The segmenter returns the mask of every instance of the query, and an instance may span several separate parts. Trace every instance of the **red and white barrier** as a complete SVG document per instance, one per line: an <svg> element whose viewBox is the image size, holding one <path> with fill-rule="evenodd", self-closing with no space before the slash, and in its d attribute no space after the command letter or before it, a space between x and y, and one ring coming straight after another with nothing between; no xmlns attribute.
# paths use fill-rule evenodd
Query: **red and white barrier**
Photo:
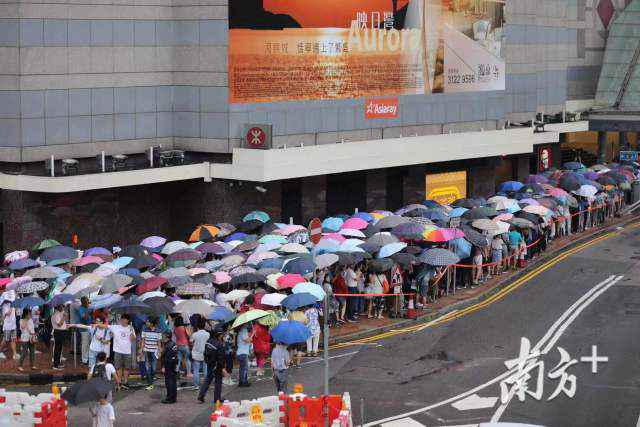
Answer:
<svg viewBox="0 0 640 427"><path fill-rule="evenodd" d="M4 389L0 389L0 427L25 427L41 426L50 427L66 427L67 423L67 406L65 400L57 399L53 393L42 393L38 395L32 395L22 392L8 392Z"/></svg>

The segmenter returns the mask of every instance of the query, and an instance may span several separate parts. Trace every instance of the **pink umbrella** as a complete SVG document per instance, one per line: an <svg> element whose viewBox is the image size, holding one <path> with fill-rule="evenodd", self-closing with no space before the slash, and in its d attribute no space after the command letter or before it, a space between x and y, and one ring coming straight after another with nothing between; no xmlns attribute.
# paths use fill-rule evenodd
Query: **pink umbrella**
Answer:
<svg viewBox="0 0 640 427"><path fill-rule="evenodd" d="M0 278L0 289L4 287L12 281L12 279L10 278Z"/></svg>
<svg viewBox="0 0 640 427"><path fill-rule="evenodd" d="M287 236L296 232L301 231L306 231L306 227L299 225L286 225L286 226L280 229L274 231L273 233L276 234Z"/></svg>
<svg viewBox="0 0 640 427"><path fill-rule="evenodd" d="M279 256L277 253L268 251L266 252L262 252L254 253L247 258L246 263L249 264L257 264L265 259L278 258Z"/></svg>
<svg viewBox="0 0 640 427"><path fill-rule="evenodd" d="M338 244L339 244L346 240L346 237L338 233L323 233L323 237L322 237L321 241L326 240L333 240L338 242Z"/></svg>
<svg viewBox="0 0 640 427"><path fill-rule="evenodd" d="M520 200L520 204L521 203L529 205L539 206L540 204L537 200L529 198L525 198L525 199Z"/></svg>
<svg viewBox="0 0 640 427"><path fill-rule="evenodd" d="M443 228L434 230L428 234L426 240L432 242L447 242L456 238L464 237L464 232L460 230L456 229L448 228Z"/></svg>
<svg viewBox="0 0 640 427"><path fill-rule="evenodd" d="M297 274L286 274L276 279L280 289L289 288L293 288L296 284L301 283L306 281L301 275Z"/></svg>
<svg viewBox="0 0 640 427"><path fill-rule="evenodd" d="M95 256L87 256L72 261L70 265L77 267L81 267L90 264L101 264L105 262L102 258Z"/></svg>
<svg viewBox="0 0 640 427"><path fill-rule="evenodd" d="M551 189L547 189L547 193L552 196L555 197L567 197L568 195L568 193L562 189L558 188L549 188Z"/></svg>
<svg viewBox="0 0 640 427"><path fill-rule="evenodd" d="M149 236L141 241L139 245L149 248L157 248L164 245L167 241L166 238L165 238L158 236Z"/></svg>
<svg viewBox="0 0 640 427"><path fill-rule="evenodd" d="M15 251L9 253L5 255L5 263L8 264L14 261L16 261L20 259L28 258L28 254L29 255L28 251Z"/></svg>
<svg viewBox="0 0 640 427"><path fill-rule="evenodd" d="M218 285L227 283L231 281L232 277L226 272L219 271L214 273L213 274L213 283L217 284Z"/></svg>
<svg viewBox="0 0 640 427"><path fill-rule="evenodd" d="M341 228L344 229L352 229L361 230L367 228L368 224L366 221L360 218L355 217L349 219L344 222Z"/></svg>
<svg viewBox="0 0 640 427"><path fill-rule="evenodd" d="M29 276L22 276L20 277L15 278L5 286L7 291L17 289L18 286L24 283L32 282L32 278Z"/></svg>
<svg viewBox="0 0 640 427"><path fill-rule="evenodd" d="M151 254L152 257L158 261L161 262L164 260L162 256L158 254L154 253L155 254Z"/></svg>
<svg viewBox="0 0 640 427"><path fill-rule="evenodd" d="M513 218L513 214L509 213L503 213L493 218L494 221L507 221L512 219Z"/></svg>

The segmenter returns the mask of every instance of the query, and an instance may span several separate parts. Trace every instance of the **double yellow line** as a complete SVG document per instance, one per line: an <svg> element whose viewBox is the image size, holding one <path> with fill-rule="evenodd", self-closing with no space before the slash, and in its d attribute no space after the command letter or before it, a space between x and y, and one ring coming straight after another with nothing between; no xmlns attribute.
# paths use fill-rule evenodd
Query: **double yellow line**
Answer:
<svg viewBox="0 0 640 427"><path fill-rule="evenodd" d="M338 349L350 346L371 343L386 338L398 335L419 331L429 327L436 327L455 319L462 317L486 307L502 299L507 295L520 287L545 271L572 255L598 243L618 235L623 231L639 227L640 223L636 223L625 229L609 232L588 242L579 245L557 256L531 271L484 300L459 311L455 311L448 313L434 321L423 323L400 329L395 329L369 337L334 345L329 349Z"/></svg>

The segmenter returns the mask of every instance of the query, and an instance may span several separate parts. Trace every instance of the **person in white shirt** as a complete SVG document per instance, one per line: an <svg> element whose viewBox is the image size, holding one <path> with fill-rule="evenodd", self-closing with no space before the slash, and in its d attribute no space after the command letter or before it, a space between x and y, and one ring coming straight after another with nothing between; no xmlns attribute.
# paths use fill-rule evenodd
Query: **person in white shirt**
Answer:
<svg viewBox="0 0 640 427"><path fill-rule="evenodd" d="M94 325L90 326L79 324L74 326L84 329L87 329L90 340L88 362L89 373L91 373L96 363L97 356L100 352L104 352L108 357L110 350L110 344L112 337L112 333L106 326L102 317L96 317Z"/></svg>
<svg viewBox="0 0 640 427"><path fill-rule="evenodd" d="M17 329L16 320L16 312L9 301L5 301L2 306L3 330L3 349L7 346L11 349L14 360L19 358L16 349Z"/></svg>
<svg viewBox="0 0 640 427"><path fill-rule="evenodd" d="M51 321L53 329L54 346L53 369L56 370L60 370L64 368L60 363L63 346L67 336L68 328L67 319L64 306L60 305L55 307L53 315L51 317Z"/></svg>
<svg viewBox="0 0 640 427"><path fill-rule="evenodd" d="M207 365L204 359L204 352L205 346L211 335L204 328L204 320L201 319L196 326L197 326L197 331L192 334L189 339L193 346L191 351L192 361L193 382L194 386L200 387L201 383L200 378L200 371L203 370L203 378L206 378L207 374Z"/></svg>
<svg viewBox="0 0 640 427"><path fill-rule="evenodd" d="M105 399L100 399L94 406L90 408L90 412L92 416L93 423L93 427L113 427L115 420L115 412L113 406Z"/></svg>
<svg viewBox="0 0 640 427"><path fill-rule="evenodd" d="M114 365L121 373L121 377L123 381L122 386L124 388L128 388L128 384L129 368L131 367L132 359L132 344L136 339L135 331L130 324L130 316L125 313L121 317L118 325L112 325L108 327L113 336Z"/></svg>
<svg viewBox="0 0 640 427"><path fill-rule="evenodd" d="M20 371L24 371L23 364L28 353L29 359L29 365L32 370L36 369L34 364L35 354L35 342L36 338L34 325L31 316L31 310L24 307L20 322L20 328L21 332L20 339L21 351L18 370Z"/></svg>
<svg viewBox="0 0 640 427"><path fill-rule="evenodd" d="M111 384L115 384L116 388L120 388L120 378L117 373L115 368L112 364L107 362L106 358L106 354L103 352L99 352L96 359L96 364L93 369L88 376L89 379L94 377L103 379L104 380ZM109 392L106 397L107 401L112 402L112 391Z"/></svg>

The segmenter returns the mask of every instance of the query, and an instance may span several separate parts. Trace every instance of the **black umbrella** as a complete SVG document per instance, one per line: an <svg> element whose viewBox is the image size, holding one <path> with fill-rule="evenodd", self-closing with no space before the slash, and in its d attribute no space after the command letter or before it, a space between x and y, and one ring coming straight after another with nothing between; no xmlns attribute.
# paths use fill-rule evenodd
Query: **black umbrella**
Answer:
<svg viewBox="0 0 640 427"><path fill-rule="evenodd" d="M353 265L357 264L358 260L357 259L354 255L353 253L339 252L335 254L338 255L339 259L338 263L343 266Z"/></svg>
<svg viewBox="0 0 640 427"><path fill-rule="evenodd" d="M597 178L597 182L601 184L602 185L617 185L617 181L612 177L605 174L606 175L601 175L601 176Z"/></svg>
<svg viewBox="0 0 640 427"><path fill-rule="evenodd" d="M395 265L394 261L388 258L381 259L375 259L369 262L368 267L367 267L370 272L379 273L385 272L391 269Z"/></svg>
<svg viewBox="0 0 640 427"><path fill-rule="evenodd" d="M165 297L153 297L145 300L144 303L151 307L155 314L159 315L172 313L175 307L175 303L169 298Z"/></svg>
<svg viewBox="0 0 640 427"><path fill-rule="evenodd" d="M581 184L578 178L572 174L566 173L561 176L559 182L559 186L566 191L570 192L578 190L580 188Z"/></svg>
<svg viewBox="0 0 640 427"><path fill-rule="evenodd" d="M368 224L366 228L362 230L361 230L366 237L368 238L379 232L380 232L380 228L372 224Z"/></svg>
<svg viewBox="0 0 640 427"><path fill-rule="evenodd" d="M191 278L187 276L178 276L174 277L168 278L168 285L172 287L176 287L184 285L192 282Z"/></svg>
<svg viewBox="0 0 640 427"><path fill-rule="evenodd" d="M158 260L153 257L150 255L146 255L136 258L135 258L129 266L137 269L150 268L154 267L158 264Z"/></svg>
<svg viewBox="0 0 640 427"><path fill-rule="evenodd" d="M242 232L248 233L253 232L259 229L264 225L261 221L257 220L248 220L250 221L245 221L240 224L239 225L237 229Z"/></svg>
<svg viewBox="0 0 640 427"><path fill-rule="evenodd" d="M519 193L534 194L545 194L545 189L539 184L534 184L527 184L520 188L521 189L517 192Z"/></svg>
<svg viewBox="0 0 640 427"><path fill-rule="evenodd" d="M78 254L77 250L73 248L67 246L63 246L59 245L61 246L56 246L45 249L40 256L39 259L43 261L48 262L55 260L68 259L72 260L77 258Z"/></svg>
<svg viewBox="0 0 640 427"><path fill-rule="evenodd" d="M282 267L282 272L287 273L304 275L312 273L316 270L316 265L311 257L297 257L289 261Z"/></svg>
<svg viewBox="0 0 640 427"><path fill-rule="evenodd" d="M382 246L378 244L371 242L366 242L360 245L359 244L359 248L370 254L372 254L378 251Z"/></svg>
<svg viewBox="0 0 640 427"><path fill-rule="evenodd" d="M535 224L537 224L543 221L544 221L541 216L531 213L523 211L519 211L514 215L519 218L523 218L530 221Z"/></svg>
<svg viewBox="0 0 640 427"><path fill-rule="evenodd" d="M465 239L474 245L480 247L485 247L489 245L488 239L481 233L476 230L472 227L464 224L461 228L465 234Z"/></svg>
<svg viewBox="0 0 640 427"><path fill-rule="evenodd" d="M237 276L233 277L231 281L231 285L236 286L246 284L263 282L267 279L263 275L256 273L245 273Z"/></svg>
<svg viewBox="0 0 640 427"><path fill-rule="evenodd" d="M462 217L466 219L474 220L479 219L486 219L489 217L484 209L485 208L472 208L463 213Z"/></svg>
<svg viewBox="0 0 640 427"><path fill-rule="evenodd" d="M140 245L131 245L124 248L118 255L122 257L127 256L132 258L136 258L150 255L150 251L146 248Z"/></svg>
<svg viewBox="0 0 640 427"><path fill-rule="evenodd" d="M119 302L111 306L110 309L112 311L134 314L153 314L153 308L144 302L140 301L132 301L131 299L127 299Z"/></svg>
<svg viewBox="0 0 640 427"><path fill-rule="evenodd" d="M416 258L414 255L407 253L398 253L391 256L391 259L397 263L404 267L408 267L408 266L416 263Z"/></svg>
<svg viewBox="0 0 640 427"><path fill-rule="evenodd" d="M463 207L469 209L480 206L480 203L476 200L469 198L463 198L461 199L455 200L451 205L451 206L456 207Z"/></svg>
<svg viewBox="0 0 640 427"><path fill-rule="evenodd" d="M78 405L87 402L95 402L102 398L106 398L109 392L113 390L112 384L102 378L95 377L88 380L75 382L65 390L61 397L72 405Z"/></svg>

